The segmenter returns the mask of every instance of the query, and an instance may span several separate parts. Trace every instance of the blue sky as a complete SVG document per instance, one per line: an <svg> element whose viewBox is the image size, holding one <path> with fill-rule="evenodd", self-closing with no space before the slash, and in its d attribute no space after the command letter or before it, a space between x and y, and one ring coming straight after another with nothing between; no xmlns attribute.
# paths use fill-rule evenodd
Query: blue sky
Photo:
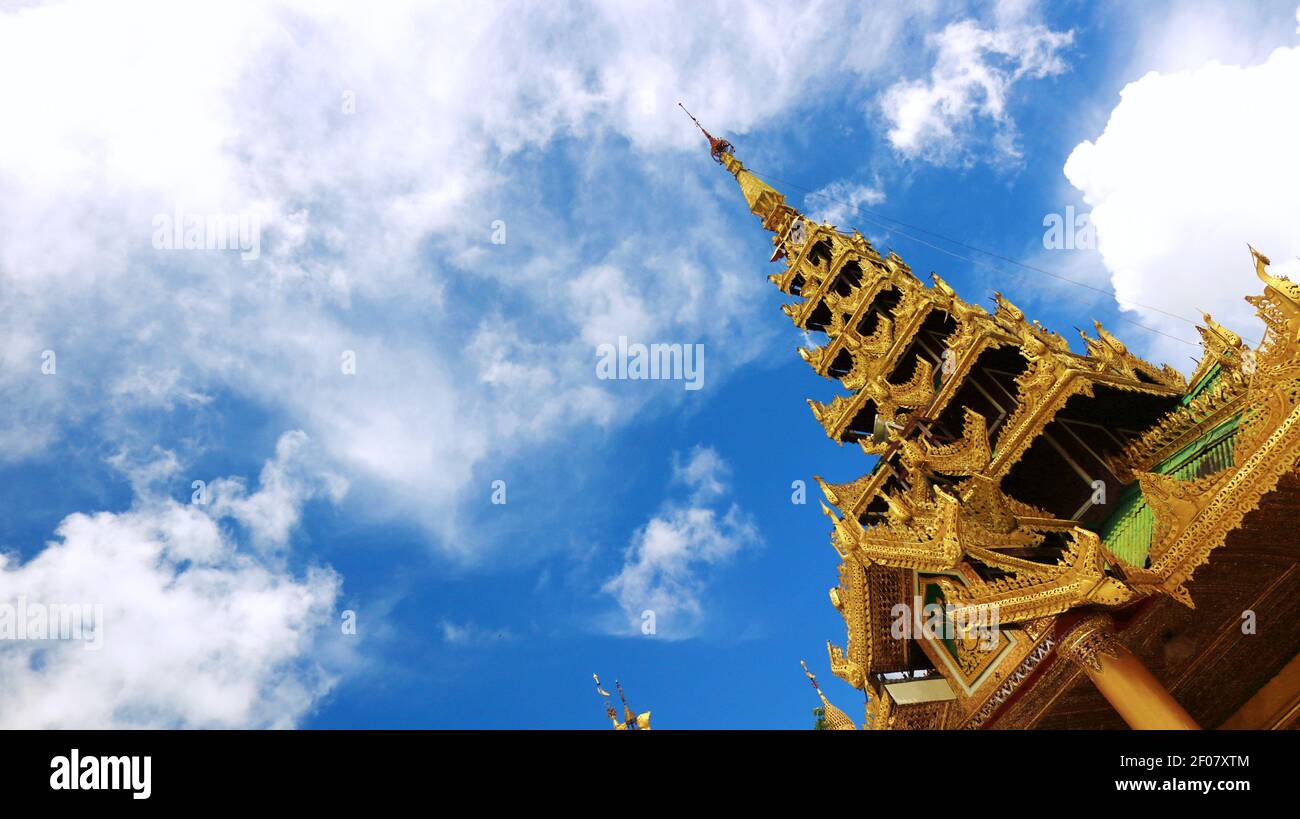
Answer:
<svg viewBox="0 0 1300 819"><path fill-rule="evenodd" d="M103 650L62 642L0 641L0 726L169 726L598 728L605 719L589 675L622 680L634 704L665 728L807 728L815 701L797 665L806 658L834 701L853 714L861 697L828 674L824 643L844 636L826 596L837 567L811 476L848 481L871 467L865 455L827 440L804 402L835 395L794 353L806 341L780 312L766 236L676 103L680 100L795 205L898 251L920 275L935 270L972 302L999 291L1063 334L1098 318L1141 353L1189 370L1195 319L1202 309L1251 336L1249 240L1294 276L1299 266L1295 90L1300 79L1296 5L1181 3L807 4L387 5L372 12L332 3L97 4L0 5L0 89L10 101L0 139L0 599L103 604ZM621 335L635 342L704 345L704 385L596 378L597 349ZM257 222L257 254L158 247L154 219L177 212ZM1093 215L1097 249L1046 249L1044 218L1070 208ZM881 226L880 214L1089 286L1071 285L926 234ZM656 610L656 634L641 634L639 611ZM808 482L807 504L790 502L797 480ZM356 612L356 634L341 629L342 612Z"/></svg>

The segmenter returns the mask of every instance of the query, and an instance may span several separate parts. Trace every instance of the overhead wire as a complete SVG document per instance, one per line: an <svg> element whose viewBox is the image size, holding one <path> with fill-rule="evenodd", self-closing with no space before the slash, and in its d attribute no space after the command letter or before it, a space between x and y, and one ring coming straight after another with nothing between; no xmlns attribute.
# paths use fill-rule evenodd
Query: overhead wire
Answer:
<svg viewBox="0 0 1300 819"><path fill-rule="evenodd" d="M842 200L820 191L811 190L797 184L746 168L752 174L767 183L802 192L806 196L816 196L850 209L857 213L867 222L954 258L1003 274L1009 272L986 261L968 256L909 233L898 226L935 238L972 252L982 254L1002 262L1113 298L1121 304L1146 309L1197 327L1196 321L1159 307L1120 297L1112 291L1070 278L1046 269L1025 263L995 252L984 249L934 231L864 208L853 202ZM1199 348L1199 344L1127 318L1121 314L1119 320L1151 333Z"/></svg>

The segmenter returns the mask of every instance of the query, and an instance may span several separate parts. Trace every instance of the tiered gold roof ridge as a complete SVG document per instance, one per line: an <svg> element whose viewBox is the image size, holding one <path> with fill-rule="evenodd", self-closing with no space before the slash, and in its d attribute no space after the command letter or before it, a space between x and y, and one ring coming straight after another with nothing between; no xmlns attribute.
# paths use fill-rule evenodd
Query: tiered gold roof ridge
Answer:
<svg viewBox="0 0 1300 819"><path fill-rule="evenodd" d="M1080 331L1084 352L1072 351L1064 338L1033 321L999 292L992 312L962 299L936 274L927 287L893 251L882 256L862 234L810 222L778 192L749 171L727 150L718 159L737 179L747 205L773 235L773 260L785 259L785 270L768 277L784 293L797 298L781 308L799 329L824 331L827 343L798 352L819 375L839 380L847 392L808 404L831 439L854 442L880 460L872 471L848 483L821 482L833 545L841 557L840 585L830 594L850 633L845 650L827 643L833 672L868 693L881 725L904 725L907 710L872 680L892 640L872 601L887 578L896 596L895 573L936 578L946 600L970 608L997 607L1001 621L1025 632L1007 661L1022 679L1025 664L1051 649L1050 624L1060 613L1079 606L1117 607L1157 593L1191 604L1186 585L1193 572L1296 463L1300 445L1300 285L1267 272L1268 259L1252 251L1264 295L1248 298L1269 327L1262 345L1251 351L1238 335L1205 315L1201 335L1205 352L1190 382L1167 365L1156 368L1096 322L1092 334ZM1146 565L1131 565L1110 551L1095 531L1022 502L1004 492L1001 483L1071 400L1111 396L1115 392L1145 395L1144 402L1183 402L1106 458L1112 474L1138 484L1157 522ZM961 431L955 440L931 440L927 426L944 414L986 352L1012 347L1024 361L1013 383L1014 401L998 419L986 417L970 406L960 408ZM1157 466L1214 427L1235 418L1238 424L1230 468L1190 481L1155 473ZM958 694L965 717L981 723L988 718L990 691L1007 696L1005 684ZM926 321L942 329L943 356L910 354ZM878 422L864 430L861 419L873 412Z"/></svg>

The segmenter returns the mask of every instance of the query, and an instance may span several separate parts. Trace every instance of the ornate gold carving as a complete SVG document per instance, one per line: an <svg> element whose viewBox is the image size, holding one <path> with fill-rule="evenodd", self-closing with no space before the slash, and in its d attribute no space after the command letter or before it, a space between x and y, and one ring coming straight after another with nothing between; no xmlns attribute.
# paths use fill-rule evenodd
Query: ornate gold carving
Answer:
<svg viewBox="0 0 1300 819"><path fill-rule="evenodd" d="M1282 476L1295 469L1300 459L1300 313L1300 288L1286 279L1266 274L1267 259L1252 249L1257 274L1267 285L1263 296L1246 299L1256 306L1267 327L1264 341L1254 353L1233 452L1234 467L1194 481L1178 481L1172 478L1142 476L1142 486L1155 515L1157 527L1150 550L1150 567L1122 567L1127 581L1141 594L1165 593L1190 606L1192 602L1185 585L1193 573L1276 485Z"/></svg>
<svg viewBox="0 0 1300 819"><path fill-rule="evenodd" d="M926 444L923 461L927 470L952 475L964 476L978 474L988 467L992 452L988 436L988 427L984 416L967 407L963 408L964 418L962 439L953 444L942 446Z"/></svg>
<svg viewBox="0 0 1300 819"><path fill-rule="evenodd" d="M1007 678L988 698L982 705L961 727L968 729L981 728L998 710L1017 689L1034 671L1055 646L1053 639L1049 636L1036 645Z"/></svg>
<svg viewBox="0 0 1300 819"><path fill-rule="evenodd" d="M1153 396L1184 397L1189 387L1178 372L1143 361L1098 323L1093 336L1082 332L1087 354L1073 353L1063 338L1029 319L999 292L993 313L965 302L938 276L925 288L894 253L881 258L863 237L811 225L801 246L782 238L799 214L724 151L722 160L739 181L747 201L787 252L787 270L776 279L783 292L799 291L800 302L783 308L801 328L823 303L828 309L826 346L800 353L822 375L833 366L851 395L809 404L830 438L840 442L863 410L873 405L878 415L897 425L882 438L858 440L864 451L882 459L873 472L847 484L821 485L828 500L843 516L822 505L832 522L832 545L866 579L842 584L833 595L851 633L846 649L827 648L837 675L872 687L873 570L953 572L969 581L963 590L948 582L944 595L959 605L998 607L1001 622L1041 625L1074 606L1123 606L1140 595L1167 594L1190 604L1186 584L1193 572L1296 463L1300 447L1300 285L1267 272L1268 259L1251 249L1264 294L1250 297L1268 329L1257 351L1206 315L1201 333L1205 354L1191 382L1198 393L1118 452L1103 453L1114 475L1137 480L1157 522L1145 569L1109 560L1096 534L1004 495L1002 481L1072 398L1096 398L1096 386ZM962 439L939 444L928 438L927 426L963 388L984 351L1005 346L1016 347L1027 363L1014 384L1015 404L993 440L984 417L964 407ZM1231 468L1187 482L1160 473L1159 466L1203 435L1237 418ZM950 351L936 389L933 346L924 351L904 384L892 383L905 353L938 342ZM883 690L871 703L879 721L896 726L904 719ZM924 322L938 311L951 318L946 338L917 337ZM1043 545L1051 532L1055 544L1064 532L1066 551L1055 560ZM901 294L890 310L882 310L876 297L890 288ZM862 277L845 285L843 270L855 261ZM874 326L863 320L875 309ZM865 338L857 327L873 327Z"/></svg>
<svg viewBox="0 0 1300 819"><path fill-rule="evenodd" d="M1239 370L1230 370L1221 375L1214 385L1186 404L1169 413L1125 448L1120 458L1113 459L1111 466L1117 476L1136 478L1133 473L1150 470L1156 465L1172 456L1205 432L1241 412L1247 388L1247 380Z"/></svg>
<svg viewBox="0 0 1300 819"><path fill-rule="evenodd" d="M839 519L828 511L852 552L864 561L897 568L915 569L936 572L952 568L960 558L962 550L958 528L959 505L955 498L940 489L934 488L935 502L914 515L907 526L899 527L889 524L881 524L864 529L851 519Z"/></svg>
<svg viewBox="0 0 1300 819"><path fill-rule="evenodd" d="M870 730L891 730L894 726L894 704L886 689L882 686L878 692L871 692L865 709L865 716L864 727Z"/></svg>
<svg viewBox="0 0 1300 819"><path fill-rule="evenodd" d="M889 383L887 387L890 401L894 406L911 409L927 406L935 395L933 365L923 358L918 358L912 376L902 386Z"/></svg>
<svg viewBox="0 0 1300 819"><path fill-rule="evenodd" d="M1102 672L1101 657L1106 656L1118 658L1121 648L1110 617L1104 614L1096 614L1085 618L1076 625L1062 638L1058 650L1060 654L1083 668L1092 670L1097 673Z"/></svg>
<svg viewBox="0 0 1300 819"><path fill-rule="evenodd" d="M1139 373L1156 382L1175 389L1183 389L1186 385L1180 373L1166 365L1160 370L1131 354L1122 342L1104 329L1099 321L1095 321L1094 326L1099 338L1094 340L1081 330L1079 332L1086 345L1089 355L1093 360L1093 365L1098 371L1114 373L1136 381L1140 380Z"/></svg>
<svg viewBox="0 0 1300 819"><path fill-rule="evenodd" d="M975 582L964 588L945 580L939 580L946 599L958 606L971 609L995 608L999 622L1011 623L1058 614L1082 603L1093 603L1112 606L1130 602L1135 595L1122 583L1107 576L1099 538L1094 532L1076 527L1071 533L1070 546L1056 564L1038 564L1019 570L1015 563L1002 558L1003 566L1018 573L990 582ZM980 556L991 563L998 556L986 554ZM973 617L975 612L968 612L966 616Z"/></svg>
<svg viewBox="0 0 1300 819"><path fill-rule="evenodd" d="M827 646L832 672L855 688L863 689L865 685L865 675L871 667L872 633L871 613L868 604L865 568L853 558L842 560L839 570L840 584L830 592L832 603L843 618L848 636L847 653L828 641Z"/></svg>

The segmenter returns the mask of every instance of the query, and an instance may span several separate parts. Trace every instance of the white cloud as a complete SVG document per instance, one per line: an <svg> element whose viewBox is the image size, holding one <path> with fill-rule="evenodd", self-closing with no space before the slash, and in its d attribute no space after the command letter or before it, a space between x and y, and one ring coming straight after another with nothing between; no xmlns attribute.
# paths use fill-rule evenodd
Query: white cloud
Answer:
<svg viewBox="0 0 1300 819"><path fill-rule="evenodd" d="M89 651L81 641L0 641L0 726L6 728L291 727L297 724L332 686L337 672L327 657L342 658L322 642L322 629L337 627L332 611L341 579L329 568L311 567L298 576L240 548L221 526L223 514L158 496L143 495L128 512L68 515L57 528L55 540L23 564L13 555L0 556L0 602L14 604L21 595L30 603L102 605L102 648ZM302 504L317 492L301 486L290 492L272 482L244 500L276 519L295 519ZM300 439L287 434L263 476L294 468ZM173 469L175 463L164 455L161 466L137 468L138 486Z"/></svg>
<svg viewBox="0 0 1300 819"><path fill-rule="evenodd" d="M730 468L712 447L695 446L684 463L679 452L673 454L673 480L690 488L693 502L706 502L722 496L727 490L726 482L730 475Z"/></svg>
<svg viewBox="0 0 1300 819"><path fill-rule="evenodd" d="M668 503L635 533L626 551L623 569L605 583L602 590L615 597L625 617L615 631L640 635L645 611L653 612L656 636L674 640L696 636L706 617L703 602L711 569L729 560L739 552L762 541L751 519L734 503L722 511L727 466L712 448L697 447L683 466L674 455L674 480L685 484L693 493L688 504Z"/></svg>
<svg viewBox="0 0 1300 819"><path fill-rule="evenodd" d="M440 625L444 642L459 648L482 647L490 645L494 642L513 640L515 636L511 630L503 628L492 629L484 627L472 621L458 623L448 620L443 620Z"/></svg>
<svg viewBox="0 0 1300 819"><path fill-rule="evenodd" d="M684 400L681 391L631 390L593 379L593 345L618 335L710 344L710 385L760 352L768 331L749 331L737 345L735 326L766 327L758 310L766 282L740 265L741 253L715 242L724 217L699 205L712 196L700 138L675 106L681 98L714 127L735 137L792 108L825 83L858 83L889 70L888 43L923 19L903 7L862 16L854 3L748 5L644 2L584 6L317 2L71 2L0 13L0 91L11 126L0 131L0 259L0 379L0 459L36 457L78 424L108 424L91 434L126 436L133 408L221 407L220 398L251 403L275 425L303 427L352 486L361 513L422 523L445 550L467 557L484 545L458 531L470 483L489 460L521 457L582 427L625 423L648 403ZM152 219L179 207L192 214L251 214L261 225L260 257L153 249ZM536 158L561 136L586 148L555 158L585 191L568 204L597 213L569 214L540 193L551 179ZM40 375L41 352L58 353L59 375ZM494 219L507 223L507 244L489 244ZM356 376L339 373L343 351L356 353ZM691 181L683 187L680 150L690 150ZM344 93L353 94L355 113L344 112ZM111 418L95 412L112 395Z"/></svg>
<svg viewBox="0 0 1300 819"><path fill-rule="evenodd" d="M1067 66L1059 53L1073 42L1073 32L1057 32L1042 25L1017 23L984 28L971 19L950 24L927 40L937 53L927 78L894 83L881 97L881 108L891 124L888 137L893 147L905 155L940 163L970 163L975 147L982 144L974 130L984 124L992 127L992 160L998 162L1019 159L1014 121L1007 110L1011 88L1024 78L1039 79L1064 72ZM1018 19L1024 10L1017 3L1005 13Z"/></svg>
<svg viewBox="0 0 1300 819"><path fill-rule="evenodd" d="M261 550L276 551L287 547L290 534L300 521L302 500L322 496L338 503L347 492L347 480L323 470L310 460L309 438L302 431L296 430L283 434L277 443L275 458L266 462L260 474L258 492L249 494L240 478L227 478L214 481L209 488L213 513L219 517L229 517L247 528L252 544Z"/></svg>
<svg viewBox="0 0 1300 819"><path fill-rule="evenodd" d="M1272 259L1274 273L1300 274L1300 196L1300 161L1295 138L1300 122L1293 100L1300 83L1300 48L1278 49L1262 65L1240 66L1212 62L1194 70L1164 74L1153 72L1126 86L1100 137L1076 146L1065 166L1065 174L1091 207L1099 248L1121 307L1136 312L1143 323L1184 338L1197 339L1191 326L1135 302L1198 321L1202 310L1257 341L1263 329L1242 297L1260 290L1246 246L1248 241ZM1186 369L1192 347L1158 339L1151 354Z"/></svg>
<svg viewBox="0 0 1300 819"><path fill-rule="evenodd" d="M804 197L805 210L812 219L832 224L846 230L853 227L859 227L861 220L858 210L861 206L875 206L885 201L885 194L878 182L871 186L844 180L837 180Z"/></svg>
<svg viewBox="0 0 1300 819"><path fill-rule="evenodd" d="M1118 75L1125 79L1139 77L1150 71L1169 73L1194 70L1213 60L1226 64L1249 65L1263 62L1276 47L1290 44L1293 38L1288 32L1293 18L1291 8L1284 2L1238 3L1219 0L1153 0L1152 4L1144 4L1142 15L1132 15L1133 46L1125 51L1126 60Z"/></svg>

